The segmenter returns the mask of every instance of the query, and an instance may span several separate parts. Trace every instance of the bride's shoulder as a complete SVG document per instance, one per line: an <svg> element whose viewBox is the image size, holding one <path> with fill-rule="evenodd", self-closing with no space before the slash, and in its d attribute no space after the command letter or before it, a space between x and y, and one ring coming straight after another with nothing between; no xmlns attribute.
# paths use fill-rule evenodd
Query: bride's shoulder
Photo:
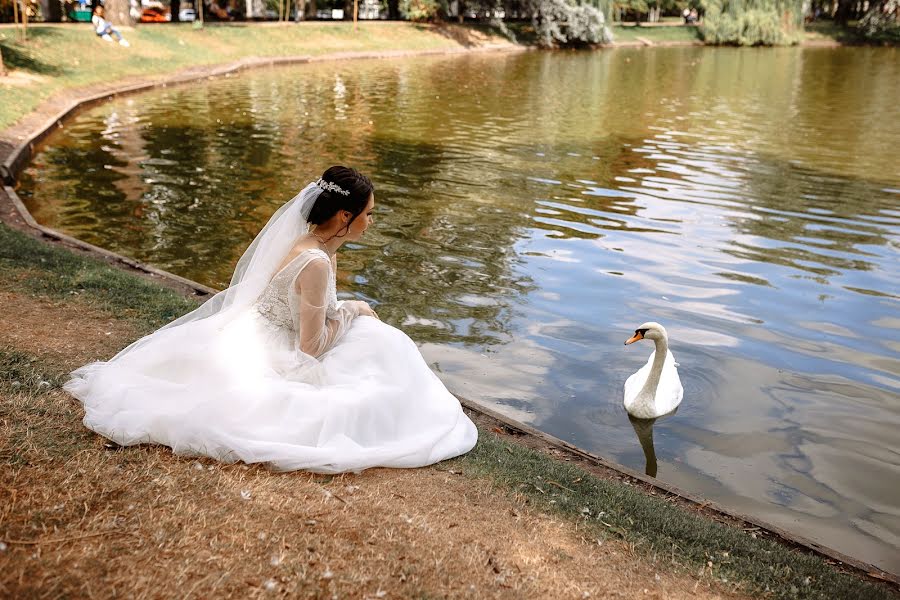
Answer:
<svg viewBox="0 0 900 600"><path fill-rule="evenodd" d="M300 242L293 247L288 253L279 267L279 271L285 269L293 263L304 263L299 257L304 256L308 258L308 262L321 262L314 259L320 258L327 262L331 262L327 253L316 247Z"/></svg>

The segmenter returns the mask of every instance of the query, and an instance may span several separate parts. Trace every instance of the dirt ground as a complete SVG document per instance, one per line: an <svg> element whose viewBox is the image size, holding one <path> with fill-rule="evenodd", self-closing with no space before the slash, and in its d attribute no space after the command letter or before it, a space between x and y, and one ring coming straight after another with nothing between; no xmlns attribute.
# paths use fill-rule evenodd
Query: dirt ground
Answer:
<svg viewBox="0 0 900 600"><path fill-rule="evenodd" d="M686 574L663 559L647 563L626 541L593 539L578 523L543 514L529 506L526 498L442 465L414 470L375 469L356 475L328 477L299 473L274 473L258 467L176 457L162 447L114 448L81 425L81 407L60 389L45 394L3 393L0 441L0 597L188 597L292 595L315 598L683 598L739 597L700 574ZM133 326L79 303L38 298L5 289L0 292L0 347L11 347L66 369L112 355L136 336Z"/></svg>

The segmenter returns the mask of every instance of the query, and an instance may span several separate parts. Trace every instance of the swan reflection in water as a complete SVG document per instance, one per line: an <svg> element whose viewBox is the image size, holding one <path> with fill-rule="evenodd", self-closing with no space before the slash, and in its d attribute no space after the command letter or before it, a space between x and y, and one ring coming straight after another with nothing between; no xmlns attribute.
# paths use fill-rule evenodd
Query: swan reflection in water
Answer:
<svg viewBox="0 0 900 600"><path fill-rule="evenodd" d="M644 454L645 458L645 474L656 478L658 468L653 437L653 429L654 425L657 421L666 419L676 413L678 409L661 417L650 419L638 419L629 414L628 416Z"/></svg>

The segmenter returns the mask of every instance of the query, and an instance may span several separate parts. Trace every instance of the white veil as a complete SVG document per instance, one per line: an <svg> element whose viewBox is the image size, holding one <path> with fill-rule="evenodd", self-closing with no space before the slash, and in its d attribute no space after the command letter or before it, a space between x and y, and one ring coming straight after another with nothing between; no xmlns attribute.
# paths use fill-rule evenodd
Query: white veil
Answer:
<svg viewBox="0 0 900 600"><path fill-rule="evenodd" d="M264 290L298 237L309 230L308 218L316 200L324 190L314 181L304 187L296 196L276 211L245 251L237 263L229 287L215 295L198 308L128 346L108 362L112 362L155 341L159 337L170 337L173 329L183 328L199 321L213 321L217 327L221 327L251 306Z"/></svg>

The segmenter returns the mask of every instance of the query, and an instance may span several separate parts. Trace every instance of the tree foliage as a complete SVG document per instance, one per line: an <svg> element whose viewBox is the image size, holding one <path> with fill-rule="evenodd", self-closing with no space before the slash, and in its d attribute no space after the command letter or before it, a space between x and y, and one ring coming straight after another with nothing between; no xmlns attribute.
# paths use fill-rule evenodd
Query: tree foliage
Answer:
<svg viewBox="0 0 900 600"><path fill-rule="evenodd" d="M441 10L441 4L436 0L399 0L399 11L401 16L405 19L412 21L431 21L436 19L440 16Z"/></svg>
<svg viewBox="0 0 900 600"><path fill-rule="evenodd" d="M876 39L891 40L897 43L900 39L900 21L898 17L900 13L900 0L870 0L868 9L859 22L858 27L861 33L868 38Z"/></svg>
<svg viewBox="0 0 900 600"><path fill-rule="evenodd" d="M803 15L802 0L702 0L704 15L700 32L706 42L714 44L753 45L783 45L799 43L803 32Z"/></svg>
<svg viewBox="0 0 900 600"><path fill-rule="evenodd" d="M612 35L607 23L607 16L596 6L590 4L573 2L569 0L533 0L531 10L532 22L540 44L545 47L556 46L568 46L605 43L612 41Z"/></svg>

